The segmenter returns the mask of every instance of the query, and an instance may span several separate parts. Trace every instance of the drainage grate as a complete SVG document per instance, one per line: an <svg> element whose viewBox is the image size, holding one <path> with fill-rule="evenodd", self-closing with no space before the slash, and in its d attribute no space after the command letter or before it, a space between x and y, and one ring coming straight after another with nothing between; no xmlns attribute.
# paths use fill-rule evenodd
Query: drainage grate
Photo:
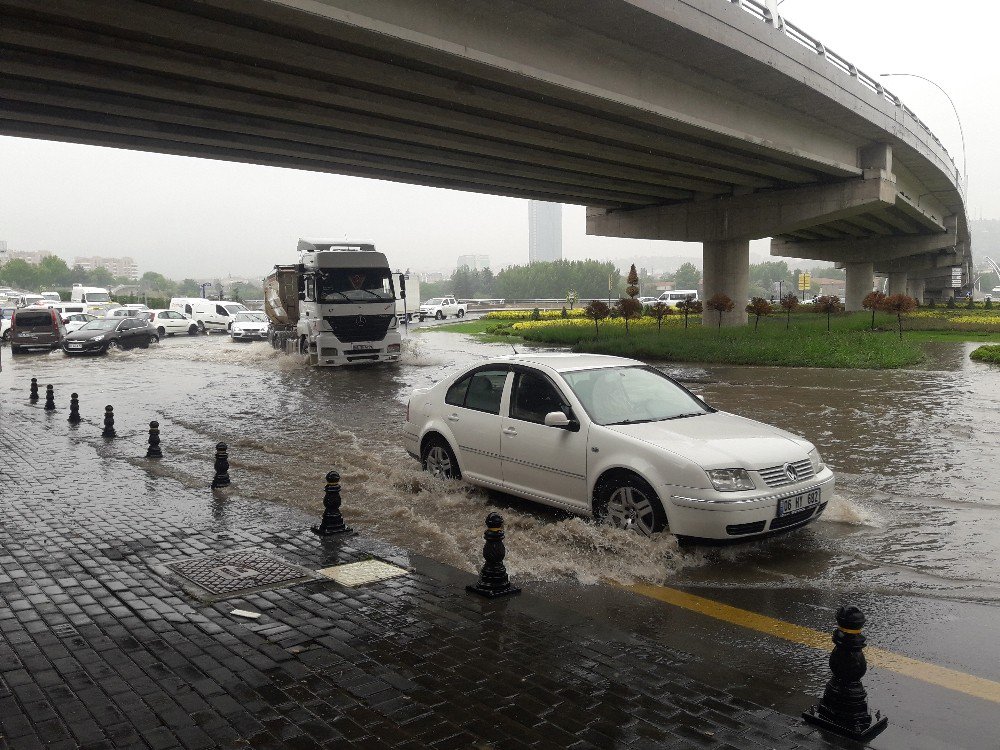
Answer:
<svg viewBox="0 0 1000 750"><path fill-rule="evenodd" d="M363 585L406 575L408 570L381 561L372 559L366 561L341 565L319 570L318 573L332 579L342 585L351 587Z"/></svg>
<svg viewBox="0 0 1000 750"><path fill-rule="evenodd" d="M263 553L250 551L214 555L167 564L166 568L216 598L230 597L263 589L287 586L315 579L311 571Z"/></svg>

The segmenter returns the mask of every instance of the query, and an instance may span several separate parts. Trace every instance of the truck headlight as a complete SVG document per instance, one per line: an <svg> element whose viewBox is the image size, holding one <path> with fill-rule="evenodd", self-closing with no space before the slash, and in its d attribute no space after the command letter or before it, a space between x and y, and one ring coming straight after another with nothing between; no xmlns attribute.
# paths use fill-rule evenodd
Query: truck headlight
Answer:
<svg viewBox="0 0 1000 750"><path fill-rule="evenodd" d="M726 492L746 490L754 490L755 486L751 478L746 470L741 468L734 468L730 469L709 470L707 473L715 489L722 492Z"/></svg>
<svg viewBox="0 0 1000 750"><path fill-rule="evenodd" d="M814 473L818 473L824 468L824 464L820 455L817 449L813 448L808 454Z"/></svg>

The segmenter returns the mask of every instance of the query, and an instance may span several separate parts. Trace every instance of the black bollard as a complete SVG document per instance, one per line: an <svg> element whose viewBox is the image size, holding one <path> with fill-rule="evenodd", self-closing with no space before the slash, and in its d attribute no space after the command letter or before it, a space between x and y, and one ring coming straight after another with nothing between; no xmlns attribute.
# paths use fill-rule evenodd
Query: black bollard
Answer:
<svg viewBox="0 0 1000 750"><path fill-rule="evenodd" d="M37 379L33 377L31 379L29 401L32 403L38 402L39 398Z"/></svg>
<svg viewBox="0 0 1000 750"><path fill-rule="evenodd" d="M320 525L311 527L312 532L318 535L325 536L348 533L353 533L353 529L345 525L340 509L342 503L340 482L340 474L336 471L330 471L326 476L326 481L324 499L324 511Z"/></svg>
<svg viewBox="0 0 1000 750"><path fill-rule="evenodd" d="M110 405L105 406L104 425L102 435L104 438L116 438L116 433L114 423L113 407Z"/></svg>
<svg viewBox="0 0 1000 750"><path fill-rule="evenodd" d="M497 513L490 513L486 519L486 530L484 534L485 542L483 552L485 563L482 569L477 583L466 587L467 591L491 598L521 593L521 589L512 585L503 562L506 552L504 544L503 518Z"/></svg>
<svg viewBox="0 0 1000 750"><path fill-rule="evenodd" d="M833 635L834 648L829 659L829 666L834 676L828 681L821 701L802 714L806 722L859 741L867 741L881 733L887 726L887 718L876 710L874 719L869 710L866 692L860 680L868 669L863 650L866 640L861 631L865 623L864 613L854 605L839 608L836 617L838 626Z"/></svg>
<svg viewBox="0 0 1000 750"><path fill-rule="evenodd" d="M162 452L160 448L159 425L157 421L151 421L149 425L149 429L148 448L146 458L162 458Z"/></svg>
<svg viewBox="0 0 1000 750"><path fill-rule="evenodd" d="M56 406L54 398L54 391L53 386L50 384L46 386L46 393L44 409L47 411L56 411Z"/></svg>
<svg viewBox="0 0 1000 750"><path fill-rule="evenodd" d="M71 393L68 421L72 424L79 424L81 420L79 409L78 393Z"/></svg>
<svg viewBox="0 0 1000 750"><path fill-rule="evenodd" d="M215 461L214 464L215 475L211 487L216 488L226 487L230 485L230 478L228 474L229 467L227 447L226 443L221 442L216 445Z"/></svg>

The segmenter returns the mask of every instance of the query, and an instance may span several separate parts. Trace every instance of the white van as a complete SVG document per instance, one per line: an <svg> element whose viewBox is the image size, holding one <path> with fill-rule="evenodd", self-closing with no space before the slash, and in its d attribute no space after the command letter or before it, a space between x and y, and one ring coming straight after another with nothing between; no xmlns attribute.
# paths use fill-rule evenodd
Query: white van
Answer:
<svg viewBox="0 0 1000 750"><path fill-rule="evenodd" d="M662 293L657 300L675 308L681 302L690 297L695 301L699 300L698 290L673 290Z"/></svg>
<svg viewBox="0 0 1000 750"><path fill-rule="evenodd" d="M22 308L37 305L45 304L45 299L40 295L27 293L21 295L17 298L15 303L17 307Z"/></svg>
<svg viewBox="0 0 1000 750"><path fill-rule="evenodd" d="M170 309L186 315L195 321L201 331L207 333L214 331L229 332L235 313L248 310L245 306L239 303L224 300L214 301L201 298L172 298L170 305Z"/></svg>
<svg viewBox="0 0 1000 750"><path fill-rule="evenodd" d="M41 297L48 302L52 302L57 303L61 302L61 298L58 292L48 291L39 293Z"/></svg>
<svg viewBox="0 0 1000 750"><path fill-rule="evenodd" d="M109 291L104 288L84 286L80 284L74 284L71 293L71 302L84 303L87 307L86 312L91 313L107 310L108 308L116 306L116 303L112 302Z"/></svg>

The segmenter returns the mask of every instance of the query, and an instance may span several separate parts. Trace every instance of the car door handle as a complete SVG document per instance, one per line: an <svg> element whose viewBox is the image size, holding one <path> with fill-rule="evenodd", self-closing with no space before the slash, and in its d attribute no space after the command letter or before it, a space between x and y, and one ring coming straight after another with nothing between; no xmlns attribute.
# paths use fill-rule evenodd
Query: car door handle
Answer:
<svg viewBox="0 0 1000 750"><path fill-rule="evenodd" d="M450 421L455 422L460 421L460 417L456 414L453 413L446 418Z"/></svg>
<svg viewBox="0 0 1000 750"><path fill-rule="evenodd" d="M517 434L517 430L511 427L509 427L502 430L503 434L511 436L516 436Z"/></svg>

